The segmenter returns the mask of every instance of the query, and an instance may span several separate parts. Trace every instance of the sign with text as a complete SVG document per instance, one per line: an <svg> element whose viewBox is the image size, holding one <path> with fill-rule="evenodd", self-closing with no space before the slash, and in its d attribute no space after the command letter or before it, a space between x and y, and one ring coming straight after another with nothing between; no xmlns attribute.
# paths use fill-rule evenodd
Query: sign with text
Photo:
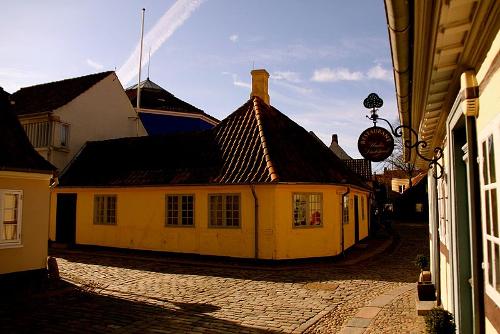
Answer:
<svg viewBox="0 0 500 334"><path fill-rule="evenodd" d="M362 132L358 140L358 149L362 156L367 159L373 162L378 162L382 161L386 159L392 154L394 147L394 140L392 134L387 130L383 128L379 127L371 127Z"/></svg>

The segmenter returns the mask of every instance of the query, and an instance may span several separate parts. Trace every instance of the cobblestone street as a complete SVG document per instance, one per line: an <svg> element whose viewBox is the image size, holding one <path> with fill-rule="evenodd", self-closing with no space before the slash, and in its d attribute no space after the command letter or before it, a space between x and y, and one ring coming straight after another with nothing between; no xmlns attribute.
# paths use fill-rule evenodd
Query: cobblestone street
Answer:
<svg viewBox="0 0 500 334"><path fill-rule="evenodd" d="M28 298L0 303L0 333L7 333L268 333L364 333L423 333L424 326L422 317L417 317L415 309L415 284L419 270L412 264L417 253L427 253L428 237L426 224L401 224L396 226L400 239L383 253L356 264L338 261L303 262L289 265L222 266L212 262L168 261L153 257L121 255L117 256L81 251L55 251L62 278L68 282L66 286Z"/></svg>

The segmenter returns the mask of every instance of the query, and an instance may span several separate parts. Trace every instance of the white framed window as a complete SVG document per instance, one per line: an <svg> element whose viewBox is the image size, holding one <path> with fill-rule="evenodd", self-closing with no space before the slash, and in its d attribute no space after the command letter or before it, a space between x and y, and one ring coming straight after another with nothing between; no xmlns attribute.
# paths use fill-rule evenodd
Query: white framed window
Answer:
<svg viewBox="0 0 500 334"><path fill-rule="evenodd" d="M500 220L498 207L499 203L497 172L498 167L495 158L495 147L499 145L498 130L495 134L491 133L483 137L479 142L479 149L481 181L481 204L483 232L483 249L486 290L489 295L498 303L500 302Z"/></svg>
<svg viewBox="0 0 500 334"><path fill-rule="evenodd" d="M240 214L241 210L240 203L240 194L209 194L208 198L209 202L209 227L240 227Z"/></svg>
<svg viewBox="0 0 500 334"><path fill-rule="evenodd" d="M23 192L19 190L6 190L0 189L0 220L1 224L0 229L0 247L3 248L13 246L21 245L22 206Z"/></svg>
<svg viewBox="0 0 500 334"><path fill-rule="evenodd" d="M349 222L349 195L347 194L343 196L342 216L342 220L343 224L348 224Z"/></svg>
<svg viewBox="0 0 500 334"><path fill-rule="evenodd" d="M60 127L60 132L59 136L60 142L59 140L60 147L62 147L67 148L69 145L69 124L62 124L61 122Z"/></svg>
<svg viewBox="0 0 500 334"><path fill-rule="evenodd" d="M116 213L117 215L117 195L94 195L94 224L99 225L117 225Z"/></svg>
<svg viewBox="0 0 500 334"><path fill-rule="evenodd" d="M166 217L165 226L194 226L194 195L166 195L166 211Z"/></svg>
<svg viewBox="0 0 500 334"><path fill-rule="evenodd" d="M364 222L365 219L365 197L363 196L361 196L361 217Z"/></svg>
<svg viewBox="0 0 500 334"><path fill-rule="evenodd" d="M322 226L322 193L292 193L293 227L304 227L309 226L318 227Z"/></svg>

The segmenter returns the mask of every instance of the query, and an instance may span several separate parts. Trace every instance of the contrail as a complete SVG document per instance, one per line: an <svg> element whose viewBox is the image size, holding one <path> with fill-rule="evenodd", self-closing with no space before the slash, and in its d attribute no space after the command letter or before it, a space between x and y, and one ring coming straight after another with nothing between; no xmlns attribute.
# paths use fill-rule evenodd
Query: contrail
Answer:
<svg viewBox="0 0 500 334"><path fill-rule="evenodd" d="M165 13L157 22L151 30L147 32L144 38L144 45L149 46L152 54L154 54L172 35L191 15L205 0L177 0ZM134 50L125 63L121 66L117 72L117 74L121 81L124 85L131 81L138 73L138 67L140 48L140 42L138 42ZM146 66L147 62L143 62L142 67Z"/></svg>

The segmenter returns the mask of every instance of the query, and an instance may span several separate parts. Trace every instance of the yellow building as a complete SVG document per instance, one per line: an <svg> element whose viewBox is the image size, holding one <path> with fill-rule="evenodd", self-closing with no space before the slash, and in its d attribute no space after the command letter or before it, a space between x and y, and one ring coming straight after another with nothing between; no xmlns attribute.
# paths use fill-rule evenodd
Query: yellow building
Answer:
<svg viewBox="0 0 500 334"><path fill-rule="evenodd" d="M368 237L368 190L362 180L345 166L328 148L305 130L269 104L269 97L267 93L268 73L264 70L254 70L253 74L253 87L250 100L211 130L198 133L168 135L159 137L127 138L88 143L61 177L52 197L50 239L58 241L89 245L247 258L270 259L289 259L337 255L358 241Z"/></svg>
<svg viewBox="0 0 500 334"><path fill-rule="evenodd" d="M0 87L0 280L15 281L31 280L35 277L40 277L46 272L47 250L47 233L49 226L49 184L54 168L35 151L31 145L16 117L9 109L10 105L7 94ZM10 283L6 284L0 290L11 287Z"/></svg>
<svg viewBox="0 0 500 334"><path fill-rule="evenodd" d="M419 139L428 142L427 147L420 147L420 153L427 159L432 158L435 146L444 149L439 162L444 168L437 167L437 172L443 176L435 179L431 169L428 178L431 266L433 281L437 290L437 303L454 314L459 333L500 333L500 226L498 184L497 178L500 173L500 64L500 2L495 0L406 1L398 0L385 0L392 53L400 122L418 131ZM417 166L427 168L429 163L421 158L416 158ZM406 130L404 138L409 139L410 135Z"/></svg>

